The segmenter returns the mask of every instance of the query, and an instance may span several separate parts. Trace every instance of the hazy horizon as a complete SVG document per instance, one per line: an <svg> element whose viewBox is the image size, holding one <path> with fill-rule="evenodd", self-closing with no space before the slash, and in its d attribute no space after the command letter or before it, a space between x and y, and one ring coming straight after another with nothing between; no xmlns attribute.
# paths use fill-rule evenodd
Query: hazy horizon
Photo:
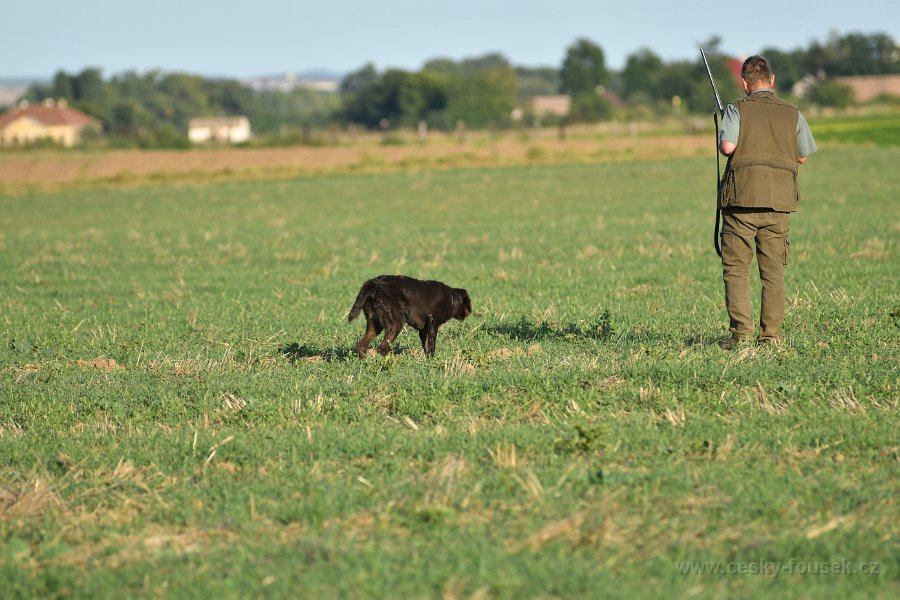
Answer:
<svg viewBox="0 0 900 600"><path fill-rule="evenodd" d="M865 0L850 3L827 0L813 6L787 5L776 0L758 0L753 5L760 24L741 22L737 8L718 10L718 3L684 1L663 18L650 18L664 6L655 1L637 0L611 9L587 0L536 2L500 0L458 0L451 6L437 7L413 0L388 0L375 4L355 0L334 4L263 0L222 11L220 3L204 0L189 2L159 1L151 5L131 5L111 0L94 0L85 4L49 0L39 3L14 3L3 10L9 23L38 23L41 27L13 27L0 38L0 80L48 80L60 70L75 74L87 68L99 68L105 76L131 71L183 72L209 77L242 79L295 72L345 75L371 63L380 71L390 67L416 71L428 60L446 58L457 61L499 52L517 67L560 67L568 47L583 37L603 48L608 68L621 71L628 56L647 47L667 62L695 58L698 44L718 35L722 52L739 58L772 47L787 51L826 41L830 35L886 33L897 40L900 29L900 6Z"/></svg>

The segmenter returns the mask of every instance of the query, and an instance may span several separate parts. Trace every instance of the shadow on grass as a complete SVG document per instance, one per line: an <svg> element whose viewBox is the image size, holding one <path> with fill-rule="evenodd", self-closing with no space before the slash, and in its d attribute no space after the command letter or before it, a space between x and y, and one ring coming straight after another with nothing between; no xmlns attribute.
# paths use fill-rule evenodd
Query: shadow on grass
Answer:
<svg viewBox="0 0 900 600"><path fill-rule="evenodd" d="M354 349L349 348L335 348L321 349L309 345L294 342L287 344L279 349L279 353L287 357L292 363L301 362L313 362L324 361L331 362L344 361L357 358Z"/></svg>
<svg viewBox="0 0 900 600"><path fill-rule="evenodd" d="M575 323L555 324L544 321L532 321L523 316L516 321L504 322L486 325L483 330L488 333L505 336L511 339L522 341L534 341L552 339L590 339L598 341L605 341L611 338L613 333L609 312L605 311L589 323Z"/></svg>

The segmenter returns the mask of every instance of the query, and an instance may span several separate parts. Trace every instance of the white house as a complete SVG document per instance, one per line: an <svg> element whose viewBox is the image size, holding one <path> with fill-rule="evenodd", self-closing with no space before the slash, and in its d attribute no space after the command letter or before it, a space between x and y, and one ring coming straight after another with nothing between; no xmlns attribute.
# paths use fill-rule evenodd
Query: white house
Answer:
<svg viewBox="0 0 900 600"><path fill-rule="evenodd" d="M248 118L243 116L224 117L207 117L190 119L188 127L188 138L193 143L229 143L233 144L248 141L251 137L251 130Z"/></svg>

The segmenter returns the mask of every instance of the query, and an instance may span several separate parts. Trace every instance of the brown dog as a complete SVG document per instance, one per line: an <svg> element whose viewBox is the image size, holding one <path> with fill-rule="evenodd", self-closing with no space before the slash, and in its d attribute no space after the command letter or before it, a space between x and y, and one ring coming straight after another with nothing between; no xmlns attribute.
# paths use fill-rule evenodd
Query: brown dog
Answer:
<svg viewBox="0 0 900 600"><path fill-rule="evenodd" d="M370 343L384 330L385 334L377 349L380 354L386 355L405 324L417 329L426 355L432 357L435 351L437 329L452 318L463 320L472 312L471 300L465 289L450 287L438 281L424 281L400 275L382 275L364 282L354 304L348 315L348 321L352 322L362 310L365 314L367 322L364 336L356 343L359 358L365 358Z"/></svg>

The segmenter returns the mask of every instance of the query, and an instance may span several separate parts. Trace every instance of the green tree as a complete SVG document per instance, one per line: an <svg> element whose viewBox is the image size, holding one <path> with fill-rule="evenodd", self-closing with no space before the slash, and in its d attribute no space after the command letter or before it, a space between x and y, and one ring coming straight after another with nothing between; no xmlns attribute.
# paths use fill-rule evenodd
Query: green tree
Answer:
<svg viewBox="0 0 900 600"><path fill-rule="evenodd" d="M208 80L199 76L180 73L164 73L154 70L141 74L129 70L105 82L99 69L88 69L76 75L58 72L50 85L34 85L26 94L27 99L38 102L51 97L67 97L72 105L101 120L112 144L125 145L180 147L187 145L187 124L192 117L246 114L256 133L278 131L282 125L325 124L338 105L338 95L302 89L293 92L267 91L256 92L234 80Z"/></svg>
<svg viewBox="0 0 900 600"><path fill-rule="evenodd" d="M186 120L193 116L205 115L215 111L210 102L212 87L208 82L201 77L182 73L173 73L162 76L155 87L169 100L169 107L164 107L165 112L162 116L173 118L186 125Z"/></svg>
<svg viewBox="0 0 900 600"><path fill-rule="evenodd" d="M638 96L650 99L657 99L659 82L664 66L662 59L649 48L643 48L628 56L622 73L623 93L626 99L633 99Z"/></svg>
<svg viewBox="0 0 900 600"><path fill-rule="evenodd" d="M436 58L430 60L425 63L422 69L423 72L440 73L446 75L461 75L461 70L459 64L452 60L447 58Z"/></svg>
<svg viewBox="0 0 900 600"><path fill-rule="evenodd" d="M518 102L522 103L531 98L541 95L552 95L557 93L560 87L560 70L552 67L542 67L532 68L519 66L514 68L517 82L517 90L516 95Z"/></svg>
<svg viewBox="0 0 900 600"><path fill-rule="evenodd" d="M609 119L613 116L615 109L611 102L606 97L593 93L586 93L573 96L569 119L574 122L595 122Z"/></svg>
<svg viewBox="0 0 900 600"><path fill-rule="evenodd" d="M508 60L501 53L489 53L482 56L466 59L459 62L459 74L465 77L491 72L504 71L512 68Z"/></svg>
<svg viewBox="0 0 900 600"><path fill-rule="evenodd" d="M111 135L127 138L136 138L140 129L149 125L149 116L142 105L132 98L127 98L118 101L113 107L107 119L108 130Z"/></svg>
<svg viewBox="0 0 900 600"><path fill-rule="evenodd" d="M405 110L417 113L421 110L424 101L412 81L412 74L404 70L390 69L385 72L378 87L377 104L380 108L380 118L385 119L392 124L399 125L408 121Z"/></svg>
<svg viewBox="0 0 900 600"><path fill-rule="evenodd" d="M599 94L610 79L610 74L605 65L605 58L602 48L589 40L581 38L568 48L560 72L561 91L570 95L572 99L571 120L576 121L592 122L608 117L612 108L608 101Z"/></svg>
<svg viewBox="0 0 900 600"><path fill-rule="evenodd" d="M450 86L447 101L447 122L445 126L453 126L460 120L468 126L479 128L491 126L502 127L508 125L512 111L515 107L517 83L515 72L507 62L499 63L492 59L479 64L476 71L475 63L471 62L464 68L465 76L455 78Z"/></svg>
<svg viewBox="0 0 900 600"><path fill-rule="evenodd" d="M815 75L839 76L883 74L900 73L900 50L895 40L885 33L864 34L860 33L851 33L843 36L833 34L823 43L816 41L812 43L805 53L804 65L807 71Z"/></svg>
<svg viewBox="0 0 900 600"><path fill-rule="evenodd" d="M340 91L342 95L352 95L367 90L379 82L380 76L372 63L368 63L357 71L347 74L341 82Z"/></svg>
<svg viewBox="0 0 900 600"><path fill-rule="evenodd" d="M853 103L853 90L848 86L832 80L824 80L812 87L809 91L807 97L809 101L817 105L825 107L845 108Z"/></svg>
<svg viewBox="0 0 900 600"><path fill-rule="evenodd" d="M381 76L374 70L374 66L370 64L356 73L352 73L344 80L341 90L341 107L334 115L335 120L345 123L353 123L374 129L383 117L380 88L381 84Z"/></svg>
<svg viewBox="0 0 900 600"><path fill-rule="evenodd" d="M407 124L414 125L423 119L433 126L440 126L442 117L445 112L449 102L449 94L453 77L446 74L424 71L413 74L407 90L402 91L402 106L411 108L404 108ZM408 100L407 96L412 96ZM411 101L413 97L416 101Z"/></svg>
<svg viewBox="0 0 900 600"><path fill-rule="evenodd" d="M497 126L505 125L515 104L516 78L514 70L500 54L491 54L455 63L444 58L429 61L420 72L413 73L395 69L379 74L369 65L351 75L342 88L342 108L334 115L338 121L358 124L371 128L377 128L386 120L395 126L412 126L422 120L437 128L452 128L459 119L472 127Z"/></svg>
<svg viewBox="0 0 900 600"><path fill-rule="evenodd" d="M112 77L110 84L115 91L117 96L122 97L145 98L150 96L156 92L156 87L161 74L159 70L152 70L148 71L142 75L133 70L129 70Z"/></svg>
<svg viewBox="0 0 900 600"><path fill-rule="evenodd" d="M72 78L70 78L68 74L62 71L60 71L55 74L49 93L56 99L64 98L70 101L76 100Z"/></svg>
<svg viewBox="0 0 900 600"><path fill-rule="evenodd" d="M411 126L423 119L428 119L446 108L449 84L447 75L426 71L414 73L396 69L389 70L382 75L374 77L367 67L364 78L356 78L346 89L355 91L342 94L344 107L337 116L341 120L358 124L371 128L379 128L385 121L396 126Z"/></svg>
<svg viewBox="0 0 900 600"><path fill-rule="evenodd" d="M711 92L705 70L701 74L697 74L694 63L686 61L674 61L664 65L659 74L654 98L668 102L677 96L686 102L694 93L693 89L699 80L705 87L703 111L712 106ZM728 101L727 97L723 97L723 103Z"/></svg>
<svg viewBox="0 0 900 600"><path fill-rule="evenodd" d="M609 77L609 73L605 65L605 58L602 48L589 40L583 38L578 40L568 48L560 73L561 91L568 93L573 96L588 93L593 93L598 86L607 84Z"/></svg>
<svg viewBox="0 0 900 600"><path fill-rule="evenodd" d="M860 33L852 33L837 38L832 41L836 48L836 58L832 75L866 75L896 73L900 71L900 62L898 58L900 50L892 38L886 34L882 33L867 35Z"/></svg>
<svg viewBox="0 0 900 600"><path fill-rule="evenodd" d="M112 95L106 83L103 79L101 70L96 68L89 68L84 70L72 80L73 96L78 106L90 114L99 115L105 115L111 106Z"/></svg>
<svg viewBox="0 0 900 600"><path fill-rule="evenodd" d="M293 91L265 90L253 93L253 108L246 113L251 118L254 131L261 133L278 133L280 137L285 131L325 127L331 117L341 106L339 95L333 93L301 88Z"/></svg>
<svg viewBox="0 0 900 600"><path fill-rule="evenodd" d="M427 119L430 124L441 129L452 129L460 120L470 127L505 126L508 122L516 101L517 80L516 72L504 56L498 53L492 53L476 57L457 62L444 58L427 61L421 74L439 82L444 90L442 108L430 112Z"/></svg>
<svg viewBox="0 0 900 600"><path fill-rule="evenodd" d="M230 115L237 115L244 114L253 109L253 91L234 80L220 80L212 83L209 93L208 103L215 111Z"/></svg>

